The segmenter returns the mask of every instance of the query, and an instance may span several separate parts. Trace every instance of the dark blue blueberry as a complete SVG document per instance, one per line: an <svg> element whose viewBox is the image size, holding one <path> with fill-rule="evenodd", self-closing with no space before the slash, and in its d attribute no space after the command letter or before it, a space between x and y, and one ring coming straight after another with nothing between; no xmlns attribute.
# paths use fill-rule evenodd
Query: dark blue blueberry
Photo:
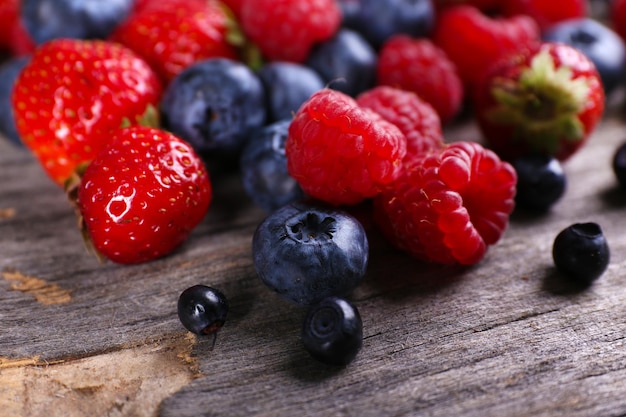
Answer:
<svg viewBox="0 0 626 417"><path fill-rule="evenodd" d="M12 108L11 97L14 84L21 71L30 59L29 55L22 57L16 57L4 62L0 68L0 133L12 143L16 145L21 145L22 143L16 127Z"/></svg>
<svg viewBox="0 0 626 417"><path fill-rule="evenodd" d="M269 125L251 134L242 152L240 163L241 176L244 190L254 203L266 211L271 212L288 203L302 199L305 195L294 178L289 175L287 168L287 160L285 152L285 145L291 120L283 120Z"/></svg>
<svg viewBox="0 0 626 417"><path fill-rule="evenodd" d="M217 333L225 323L229 308L228 302L223 293L216 289L205 285L195 285L186 289L180 294L177 306L178 317L185 328L194 333L200 335L213 335L215 340Z"/></svg>
<svg viewBox="0 0 626 417"><path fill-rule="evenodd" d="M554 240L552 253L554 262L558 270L566 276L578 282L589 284L602 275L607 268L610 260L610 252L608 244L600 226L596 223L590 222L586 223L577 223L569 226L560 232Z"/></svg>
<svg viewBox="0 0 626 417"><path fill-rule="evenodd" d="M515 196L516 205L523 208L538 211L546 211L560 199L565 193L567 184L567 180L561 164L558 160L552 157L541 155L529 155L518 158L511 163L516 170L518 178L516 198Z"/></svg>
<svg viewBox="0 0 626 417"><path fill-rule="evenodd" d="M562 21L553 25L546 30L542 37L545 41L562 42L574 46L586 55L596 65L604 86L605 91L608 95L624 82L626 70L626 46L620 36L610 28L591 18L577 18Z"/></svg>
<svg viewBox="0 0 626 417"><path fill-rule="evenodd" d="M341 366L347 365L354 360L361 348L363 339L362 320L357 308L345 299L334 297L329 297L309 309L304 321L301 336L305 349L310 353L312 357L328 365Z"/></svg>
<svg viewBox="0 0 626 417"><path fill-rule="evenodd" d="M307 64L321 75L330 88L355 96L373 87L376 81L377 53L369 43L357 32L347 29L341 29L334 37L315 48L310 55Z"/></svg>
<svg viewBox="0 0 626 417"><path fill-rule="evenodd" d="M268 105L268 121L272 122L292 118L294 113L298 110L302 103L308 99L315 92L325 87L325 83L320 75L312 69L306 66L295 63L274 61L267 63L256 72L265 86Z"/></svg>
<svg viewBox="0 0 626 417"><path fill-rule="evenodd" d="M613 156L612 163L612 167L618 183L621 187L626 189L626 142L625 142L618 146Z"/></svg>
<svg viewBox="0 0 626 417"><path fill-rule="evenodd" d="M56 38L99 39L105 39L130 13L136 0L21 0L21 7L22 20L28 32L37 44Z"/></svg>
<svg viewBox="0 0 626 417"><path fill-rule="evenodd" d="M329 296L343 296L355 289L364 277L368 263L369 251L368 241L364 228L354 217L339 209L302 202L295 202L282 207L275 211L259 224L254 234L252 244L254 265L259 276L263 283L286 299L301 305L310 305L316 303Z"/></svg>
<svg viewBox="0 0 626 417"><path fill-rule="evenodd" d="M391 36L401 33L416 37L422 37L428 35L434 26L435 10L432 0L337 0L344 13L343 25L358 32L373 46L377 49Z"/></svg>
<svg viewBox="0 0 626 417"><path fill-rule="evenodd" d="M201 61L191 65L174 78L165 90L161 105L161 113L163 126L192 145L196 151L202 155L213 152L236 153L240 151L248 135L251 131L264 125L266 118L264 89L257 75L243 63L223 58L216 58Z"/></svg>

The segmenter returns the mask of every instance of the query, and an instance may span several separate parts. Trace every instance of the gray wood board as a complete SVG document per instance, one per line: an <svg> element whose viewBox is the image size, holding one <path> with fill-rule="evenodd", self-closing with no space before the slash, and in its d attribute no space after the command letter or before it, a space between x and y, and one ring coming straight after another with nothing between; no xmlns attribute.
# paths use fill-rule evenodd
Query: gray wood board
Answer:
<svg viewBox="0 0 626 417"><path fill-rule="evenodd" d="M178 251L162 260L131 266L100 263L85 251L72 210L63 192L46 177L28 152L0 143L0 209L9 214L0 218L0 306L0 359L29 367L77 360L174 340L184 344L190 339L176 318L176 300L181 290L199 282L220 287L231 300L231 314L212 351L209 340L193 340L191 356L197 361L198 377L164 400L154 412L161 416L285 416L304 415L345 416L529 416L626 416L626 343L626 286L621 271L626 251L626 194L618 189L610 164L614 150L626 137L625 125L612 118L605 121L580 152L564 164L570 182L565 197L545 216L514 213L508 231L479 264L469 269L427 265L394 250L370 229L372 251L368 276L351 297L364 319L364 346L355 362L342 369L327 367L311 359L300 344L299 336L304 310L282 300L259 282L252 267L250 236L265 214L247 200L235 175L214 177L215 197L208 216ZM611 247L611 263L606 273L590 288L572 287L553 270L551 244L556 234L570 223L594 220L602 226ZM445 132L449 140L478 139L474 127L458 127ZM33 278L51 292L38 299L36 285L14 275ZM48 302L56 291L67 295L70 301ZM111 367L124 367L124 363L111 363Z"/></svg>

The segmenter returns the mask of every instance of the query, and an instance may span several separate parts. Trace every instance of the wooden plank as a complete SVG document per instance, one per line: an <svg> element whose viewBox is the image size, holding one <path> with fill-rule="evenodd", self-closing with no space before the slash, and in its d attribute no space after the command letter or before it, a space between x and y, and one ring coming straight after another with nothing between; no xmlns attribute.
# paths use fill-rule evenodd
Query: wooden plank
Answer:
<svg viewBox="0 0 626 417"><path fill-rule="evenodd" d="M626 291L621 273L626 245L626 194L617 189L609 162L616 147L625 138L623 122L610 117L592 137L588 146L564 165L570 181L565 197L544 217L515 213L506 234L481 263L468 269L426 265L393 250L371 231L372 256L367 278L352 296L364 319L364 346L356 361L344 369L329 368L311 360L302 348L298 337L304 309L284 302L258 282L251 262L250 243L254 229L265 213L249 204L235 175L214 176L216 195L209 215L180 250L163 260L135 266L100 264L83 248L72 211L60 189L47 179L28 152L0 144L0 407L24 415L80 415L241 416L331 415L336 416L491 416L616 416L626 414L623 380L625 376ZM555 273L550 256L552 240L561 229L577 221L597 221L603 227L613 253L609 269L591 288L571 287ZM174 306L181 290L199 282L221 287L232 303L231 314L212 352L209 340L191 338L178 322ZM472 125L448 130L449 140L480 138Z"/></svg>

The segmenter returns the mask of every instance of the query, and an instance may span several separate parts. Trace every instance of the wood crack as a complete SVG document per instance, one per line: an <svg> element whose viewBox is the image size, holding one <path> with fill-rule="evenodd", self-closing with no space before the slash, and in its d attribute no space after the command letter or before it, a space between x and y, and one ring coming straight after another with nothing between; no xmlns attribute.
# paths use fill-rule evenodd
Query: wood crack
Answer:
<svg viewBox="0 0 626 417"><path fill-rule="evenodd" d="M544 311L536 311L527 313L517 317L514 317L510 320L502 321L486 324L479 327L475 327L471 329L474 333L478 333L487 331L495 329L499 327L523 321L529 319L537 317L556 312L560 310L559 308L555 308Z"/></svg>
<svg viewBox="0 0 626 417"><path fill-rule="evenodd" d="M196 343L194 338L190 338L188 334L175 333L156 339L143 341L139 343L118 345L114 345L108 348L86 352L82 354L53 358L43 358L39 355L31 357L18 358L0 357L0 369L16 368L21 367L47 367L62 364L66 364L90 358L146 347L152 345L156 348L161 347L165 349L172 348L179 345L181 348L187 345L191 348Z"/></svg>

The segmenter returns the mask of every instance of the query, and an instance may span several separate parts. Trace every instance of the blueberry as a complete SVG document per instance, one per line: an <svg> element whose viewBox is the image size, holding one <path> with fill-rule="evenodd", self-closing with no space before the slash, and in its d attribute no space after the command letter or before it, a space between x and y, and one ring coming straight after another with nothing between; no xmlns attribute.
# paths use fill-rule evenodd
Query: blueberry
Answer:
<svg viewBox="0 0 626 417"><path fill-rule="evenodd" d="M429 34L434 25L435 17L435 9L432 0L337 0L344 13L343 25L358 32L373 46L377 49L381 47L384 42L393 35L401 33L416 37L423 37Z"/></svg>
<svg viewBox="0 0 626 417"><path fill-rule="evenodd" d="M543 155L526 155L511 162L516 171L518 177L516 198L515 196L516 205L523 208L538 211L546 211L564 195L567 185L567 180L561 164L558 160L552 157Z"/></svg>
<svg viewBox="0 0 626 417"><path fill-rule="evenodd" d="M352 96L355 96L373 87L376 81L377 53L369 43L357 32L347 29L341 29L334 37L317 46L311 53L308 59L307 64L321 75L329 87Z"/></svg>
<svg viewBox="0 0 626 417"><path fill-rule="evenodd" d="M14 57L4 62L0 68L0 132L12 143L16 145L21 145L22 143L16 127L12 109L11 96L14 84L21 71L30 60L30 56L25 56L21 57Z"/></svg>
<svg viewBox="0 0 626 417"><path fill-rule="evenodd" d="M249 133L253 130L264 125L266 118L264 89L257 75L243 63L224 58L211 58L192 64L173 79L164 92L161 104L162 123L165 128L190 143L200 155L221 152L226 154L239 153Z"/></svg>
<svg viewBox="0 0 626 417"><path fill-rule="evenodd" d="M130 13L134 5L134 0L21 0L21 14L24 25L34 41L38 44L57 38L106 39L109 35Z"/></svg>
<svg viewBox="0 0 626 417"><path fill-rule="evenodd" d="M186 329L198 335L214 335L213 344L218 332L224 325L229 308L228 302L223 293L216 289L205 285L195 285L186 289L180 294L177 307L178 316L181 322Z"/></svg>
<svg viewBox="0 0 626 417"><path fill-rule="evenodd" d="M267 212L271 212L288 203L302 199L305 195L296 180L289 175L287 168L287 158L285 152L285 145L291 120L283 120L269 125L252 134L243 149L240 164L241 176L244 189L253 202Z"/></svg>
<svg viewBox="0 0 626 417"><path fill-rule="evenodd" d="M617 148L613 156L612 165L613 171L619 184L622 188L626 188L626 141Z"/></svg>
<svg viewBox="0 0 626 417"><path fill-rule="evenodd" d="M552 254L555 265L560 272L576 281L588 284L600 277L608 267L610 256L609 247L601 228L597 223L590 222L572 224L560 232L554 240Z"/></svg>
<svg viewBox="0 0 626 417"><path fill-rule="evenodd" d="M268 121L272 122L292 118L294 113L298 110L302 103L308 99L313 93L325 87L325 84L321 76L314 70L304 65L296 63L275 61L267 63L258 70L257 73L265 88L268 104Z"/></svg>
<svg viewBox="0 0 626 417"><path fill-rule="evenodd" d="M358 309L352 304L344 299L336 297L328 297L310 308L304 320L301 334L302 341L306 350L316 359L328 365L343 366L353 361L361 348L363 339L362 322Z"/></svg>
<svg viewBox="0 0 626 417"><path fill-rule="evenodd" d="M254 265L262 282L285 299L301 305L310 305L316 303L329 296L344 296L357 287L364 277L368 263L369 249L367 237L363 226L351 215L339 209L306 202L295 202L282 207L272 213L259 224L254 234L252 244Z"/></svg>
<svg viewBox="0 0 626 417"><path fill-rule="evenodd" d="M545 40L565 43L575 47L583 52L595 65L599 73L607 95L613 91L622 84L626 70L626 47L623 40L614 30L591 18L576 18L562 21L550 26L541 37Z"/></svg>

